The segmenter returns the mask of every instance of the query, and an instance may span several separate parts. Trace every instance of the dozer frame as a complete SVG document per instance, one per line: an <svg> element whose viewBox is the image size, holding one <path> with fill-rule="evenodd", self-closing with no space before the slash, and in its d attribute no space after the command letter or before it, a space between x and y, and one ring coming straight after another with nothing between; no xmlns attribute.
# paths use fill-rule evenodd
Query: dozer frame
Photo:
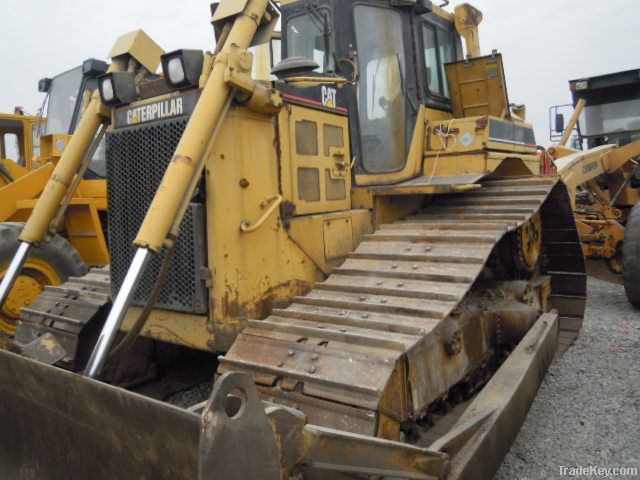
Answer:
<svg viewBox="0 0 640 480"><path fill-rule="evenodd" d="M129 156L152 150L162 141L170 151L168 158L156 158L148 172L167 169L147 200L126 202L120 183L109 181L109 202L124 200L118 216L133 221L126 209L150 203L123 264L112 263L115 300L91 318L78 317L101 326L97 339L85 338L93 351L79 366L83 376L56 367L69 346L45 315L48 299L41 300L42 319L25 319L20 324L34 342L15 345L22 355L0 352L0 412L14 434L0 450L8 472L34 478L75 474L164 478L336 478L342 477L491 478L517 432L562 335L573 339L583 319L586 283L585 268L566 187L556 179L540 177L533 129L509 107L500 54L462 59L458 32L468 40L467 52L478 53L477 26L483 16L470 5L458 6L452 15L426 2L290 2L283 5L285 61L274 70L281 80L270 86L252 80L250 45L267 41L279 16L276 7L265 0L223 1L212 12L218 47L212 55L183 50L162 56L165 83L137 89L137 101L117 55L80 125L94 133L107 110L112 119L107 141L108 167L117 175ZM210 401L186 410L153 401L101 381L110 378L139 336L227 355L218 359L218 375ZM21 237L24 243L13 265L17 272L32 243L42 240L55 210L40 200ZM429 429L433 416L442 416L455 404L464 408L443 436ZM206 288L207 303L199 302L197 287L181 302L178 278L185 272ZM63 157L57 167L70 176L78 167L78 157ZM206 263L197 263L204 223ZM317 58L322 65L295 58L301 52ZM83 459L76 445L91 445L91 453ZM119 459L97 468L94 458ZM51 195L58 202L65 190L53 187ZM0 293L9 289L12 281L5 276ZM110 234L111 249L118 250L118 239ZM89 294L72 303L87 305ZM43 407L48 412L46 426L41 423ZM181 243L191 255L180 257ZM36 427L41 435L27 442Z"/></svg>

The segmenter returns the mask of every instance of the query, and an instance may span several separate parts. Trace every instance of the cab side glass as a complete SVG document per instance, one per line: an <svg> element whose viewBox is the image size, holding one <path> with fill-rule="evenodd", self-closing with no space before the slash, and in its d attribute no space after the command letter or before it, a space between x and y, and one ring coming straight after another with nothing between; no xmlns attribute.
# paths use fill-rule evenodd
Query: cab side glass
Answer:
<svg viewBox="0 0 640 480"><path fill-rule="evenodd" d="M294 17L288 20L286 28L287 42L287 58L297 57L301 57L313 60L320 66L319 72L322 73L333 71L333 56L330 32L331 32L330 15L326 8L314 8L309 14L305 14Z"/></svg>
<svg viewBox="0 0 640 480"><path fill-rule="evenodd" d="M26 165L25 164L25 159L20 150L20 139L18 135L14 133L5 133L2 138L3 144L4 154L4 158L9 159L17 163L22 166Z"/></svg>
<svg viewBox="0 0 640 480"><path fill-rule="evenodd" d="M450 32L442 28L423 23L423 36L426 74L428 91L433 95L446 99L450 99L450 93L446 73L445 64L452 62L456 60L456 49L453 36Z"/></svg>

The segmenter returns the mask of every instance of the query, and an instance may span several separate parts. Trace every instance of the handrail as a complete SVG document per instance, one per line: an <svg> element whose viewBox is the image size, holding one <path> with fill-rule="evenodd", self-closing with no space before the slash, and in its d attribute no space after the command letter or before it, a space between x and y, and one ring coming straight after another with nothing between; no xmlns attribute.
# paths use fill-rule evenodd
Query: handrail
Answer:
<svg viewBox="0 0 640 480"><path fill-rule="evenodd" d="M283 196L276 194L266 199L261 202L260 206L263 210L271 202L272 202L270 206L267 210L262 216L253 226L249 220L243 220L240 225L240 230L244 233L250 233L254 232L258 229L265 223L267 219L277 208L281 204L283 200Z"/></svg>

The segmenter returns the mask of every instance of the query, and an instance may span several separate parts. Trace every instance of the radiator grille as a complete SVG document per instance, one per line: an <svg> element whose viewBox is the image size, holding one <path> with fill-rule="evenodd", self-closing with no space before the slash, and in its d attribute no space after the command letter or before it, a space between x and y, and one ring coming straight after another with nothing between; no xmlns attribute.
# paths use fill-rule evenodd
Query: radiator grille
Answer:
<svg viewBox="0 0 640 480"><path fill-rule="evenodd" d="M114 294L120 289L135 250L132 243L184 130L188 119L184 118L146 125L122 128L107 135L107 161L109 218L108 227L111 262L111 287ZM201 203L192 203L188 209L180 229L180 234L168 274L156 304L158 308L183 312L203 314L207 313L207 291L205 280L207 270L204 207ZM132 301L136 305L143 305L149 296L160 269L162 255L152 259Z"/></svg>

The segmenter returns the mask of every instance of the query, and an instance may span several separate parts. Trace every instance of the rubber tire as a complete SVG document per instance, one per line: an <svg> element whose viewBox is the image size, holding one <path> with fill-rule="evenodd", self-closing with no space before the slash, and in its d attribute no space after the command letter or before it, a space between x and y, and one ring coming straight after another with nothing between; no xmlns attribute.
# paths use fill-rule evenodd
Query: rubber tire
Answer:
<svg viewBox="0 0 640 480"><path fill-rule="evenodd" d="M627 220L625 228L625 234L623 246L623 280L626 293L629 300L635 307L640 309L640 204L637 204L632 210Z"/></svg>
<svg viewBox="0 0 640 480"><path fill-rule="evenodd" d="M47 262L54 270L63 283L71 276L83 276L88 272L88 268L74 247L63 237L59 235L55 235L49 243L44 243L40 246L32 249L28 258L37 258ZM0 265L8 264L12 259L16 252L20 241L19 237L24 225L24 223L6 222L0 224Z"/></svg>

